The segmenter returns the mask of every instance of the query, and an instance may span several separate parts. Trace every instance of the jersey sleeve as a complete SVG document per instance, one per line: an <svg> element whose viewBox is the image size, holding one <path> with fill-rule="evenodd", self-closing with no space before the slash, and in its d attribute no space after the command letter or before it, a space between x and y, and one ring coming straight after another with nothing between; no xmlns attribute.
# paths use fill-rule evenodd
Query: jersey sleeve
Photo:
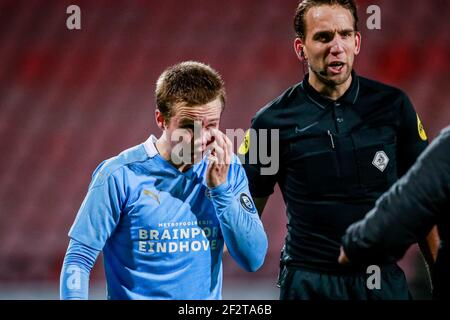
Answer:
<svg viewBox="0 0 450 320"><path fill-rule="evenodd" d="M102 250L105 243L112 233L120 219L121 208L124 198L119 176L118 169L114 175L109 173L107 168L100 168L94 172L91 184L78 212L75 220L69 232L69 237L76 240L85 245L98 250Z"/></svg>
<svg viewBox="0 0 450 320"><path fill-rule="evenodd" d="M252 196L259 198L270 196L274 191L274 187L278 180L280 170L279 147L279 141L278 130L274 129L266 129L259 116L253 119L251 126L246 133L245 137L238 150L238 156L241 161L249 182L249 189Z"/></svg>
<svg viewBox="0 0 450 320"><path fill-rule="evenodd" d="M64 260L60 276L60 300L87 300L89 295L89 279L90 273L98 256L100 251L89 247L77 241L72 239L69 244Z"/></svg>
<svg viewBox="0 0 450 320"><path fill-rule="evenodd" d="M407 95L402 92L401 99L398 138L397 161L397 172L399 177L403 176L415 162L420 154L428 145L428 141L427 136L420 119Z"/></svg>
<svg viewBox="0 0 450 320"><path fill-rule="evenodd" d="M268 243L266 234L249 191L247 178L241 165L235 156L236 161L230 165L229 173L227 182L209 190L210 195L219 221L224 239L230 254L241 267L247 271L256 271L263 264L268 247Z"/></svg>
<svg viewBox="0 0 450 320"><path fill-rule="evenodd" d="M355 262L372 262L385 261L392 257L397 260L402 257L410 245L425 237L436 223L448 212L450 177L450 130L448 132L435 140L430 146L419 158L417 162L405 176L401 179L386 193L378 200L374 209L361 221L350 226L342 240L344 249L350 261Z"/></svg>

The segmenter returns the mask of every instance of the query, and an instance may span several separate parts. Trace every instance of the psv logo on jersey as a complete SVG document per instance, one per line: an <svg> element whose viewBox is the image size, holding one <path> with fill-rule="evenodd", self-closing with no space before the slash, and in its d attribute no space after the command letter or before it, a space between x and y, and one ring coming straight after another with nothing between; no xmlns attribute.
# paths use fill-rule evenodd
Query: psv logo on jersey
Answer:
<svg viewBox="0 0 450 320"><path fill-rule="evenodd" d="M388 157L384 151L377 151L375 155L372 162L373 165L382 172L384 171L387 166L389 162L389 158Z"/></svg>

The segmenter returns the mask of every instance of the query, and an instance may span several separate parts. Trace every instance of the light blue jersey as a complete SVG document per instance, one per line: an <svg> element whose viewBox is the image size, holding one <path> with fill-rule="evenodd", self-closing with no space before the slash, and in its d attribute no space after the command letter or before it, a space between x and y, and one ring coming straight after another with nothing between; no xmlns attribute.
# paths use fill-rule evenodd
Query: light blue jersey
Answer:
<svg viewBox="0 0 450 320"><path fill-rule="evenodd" d="M208 188L205 180L207 167L206 158L183 173L160 156L154 145L156 139L152 136L145 143L126 150L114 158L104 161L95 171L85 199L69 232L70 239L88 247L103 252L108 294L108 299L221 299L222 281L222 254L225 240L230 253L240 266L249 271L256 271L263 262L267 249L267 238L249 192L246 175L237 157L233 155L227 182L213 189ZM60 281L66 281L65 273L70 263L65 261ZM61 294L64 299L68 289L61 283Z"/></svg>

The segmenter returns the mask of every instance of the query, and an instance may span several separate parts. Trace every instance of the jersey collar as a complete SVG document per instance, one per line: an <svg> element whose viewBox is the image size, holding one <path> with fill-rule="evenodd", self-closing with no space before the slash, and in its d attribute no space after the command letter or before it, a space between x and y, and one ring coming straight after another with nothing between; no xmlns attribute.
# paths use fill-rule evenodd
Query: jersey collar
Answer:
<svg viewBox="0 0 450 320"><path fill-rule="evenodd" d="M154 135L150 135L150 136L144 143L144 147L147 154L150 158L152 158L158 154L159 154L158 150L156 148L155 144L157 140L157 139Z"/></svg>
<svg viewBox="0 0 450 320"><path fill-rule="evenodd" d="M155 144L157 142L157 138L153 135L150 135L150 136L143 144L145 150L149 158L154 158L155 156L159 156L154 159L156 159L166 166L171 170L178 175L183 175L188 178L193 177L194 175L194 168L198 167L199 166L203 163L205 158L203 159L201 163L194 164L191 168L184 172L182 172L177 169L171 164L163 158L160 156L159 152L156 147Z"/></svg>
<svg viewBox="0 0 450 320"><path fill-rule="evenodd" d="M309 73L306 74L301 84L304 91L309 99L321 108L324 109L329 105L335 102L337 102L353 105L356 103L359 93L359 89L360 85L359 82L359 78L356 74L354 70L352 70L352 82L350 86L344 94L344 95L340 97L337 101L334 101L324 96L318 92L308 83Z"/></svg>

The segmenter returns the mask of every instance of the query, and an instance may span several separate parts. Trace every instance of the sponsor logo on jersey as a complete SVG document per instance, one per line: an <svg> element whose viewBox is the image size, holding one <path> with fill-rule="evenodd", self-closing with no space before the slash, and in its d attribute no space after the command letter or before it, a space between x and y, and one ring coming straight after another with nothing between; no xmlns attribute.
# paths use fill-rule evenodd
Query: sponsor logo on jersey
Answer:
<svg viewBox="0 0 450 320"><path fill-rule="evenodd" d="M144 252L149 254L164 253L173 253L192 252L217 250L222 248L222 236L219 227L210 220L200 220L196 221L191 221L163 222L159 223L158 227L140 228L138 231L137 251Z"/></svg>
<svg viewBox="0 0 450 320"><path fill-rule="evenodd" d="M145 189L143 191L144 194L149 196L156 200L159 206L160 202L159 198L156 194L149 190Z"/></svg>

